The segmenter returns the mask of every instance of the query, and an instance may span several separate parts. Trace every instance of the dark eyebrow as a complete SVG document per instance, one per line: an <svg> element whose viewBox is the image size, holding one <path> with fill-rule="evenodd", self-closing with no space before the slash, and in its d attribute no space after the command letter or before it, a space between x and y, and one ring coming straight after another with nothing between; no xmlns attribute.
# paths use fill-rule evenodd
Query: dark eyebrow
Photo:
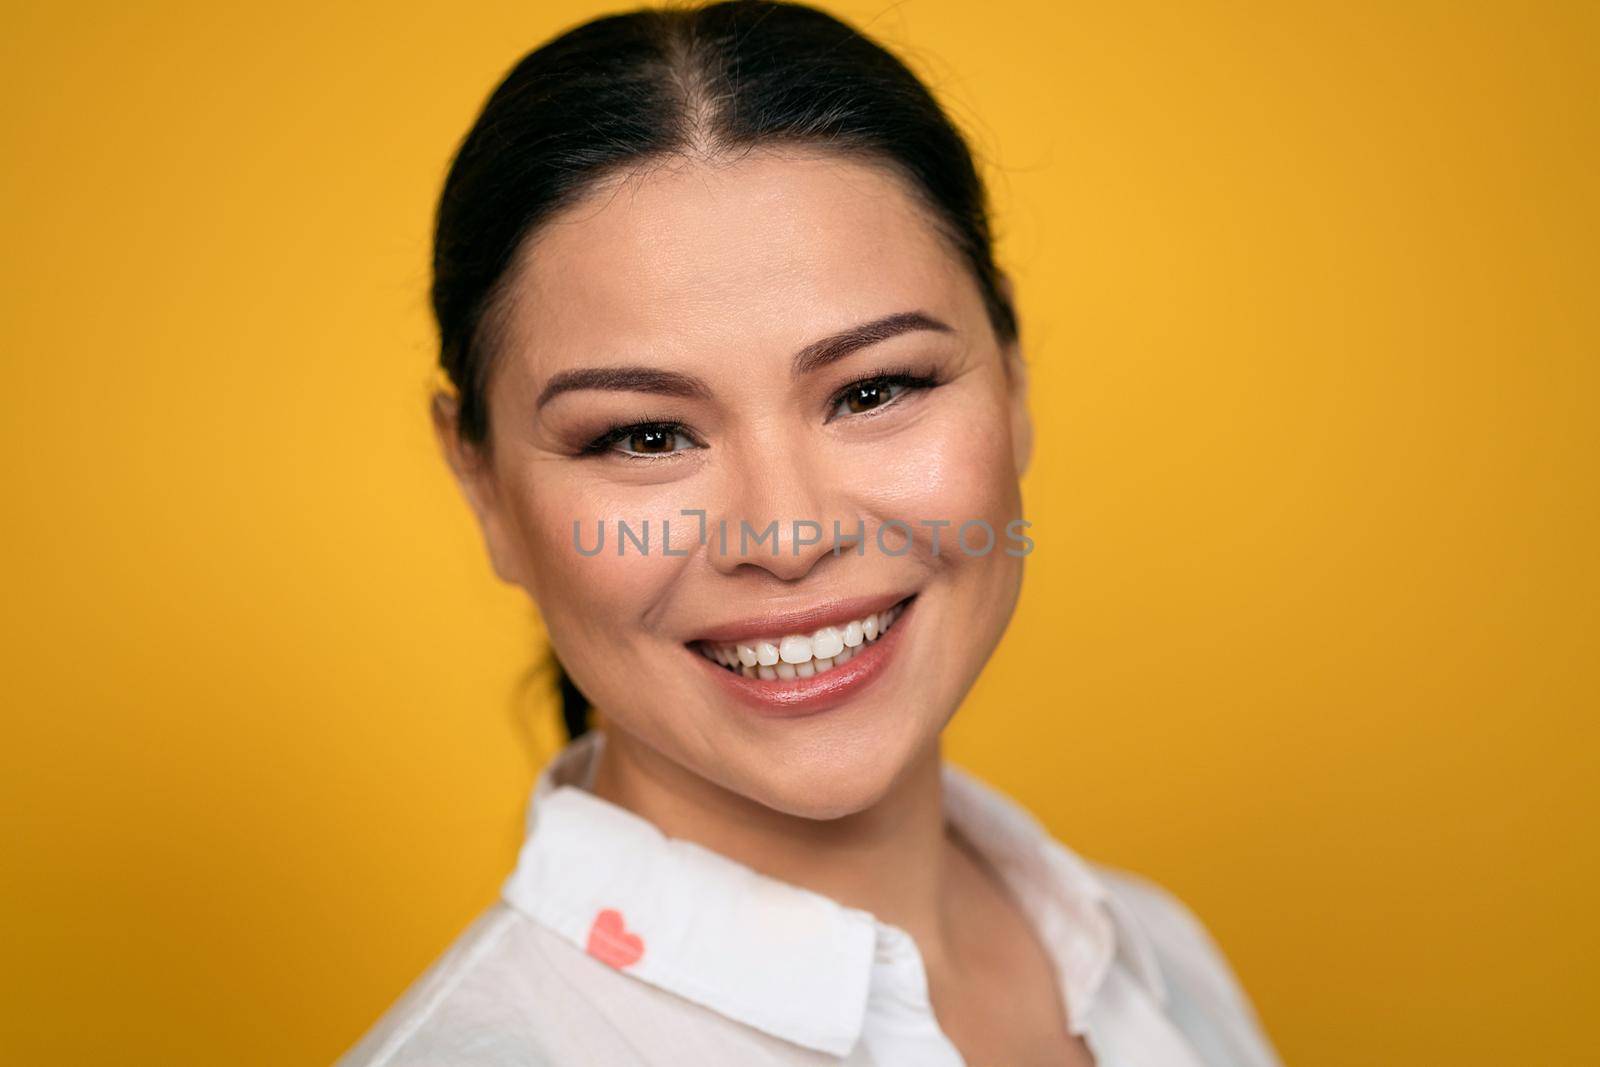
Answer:
<svg viewBox="0 0 1600 1067"><path fill-rule="evenodd" d="M806 346L793 359L792 374L798 376L832 363L860 349L903 333L921 330L929 330L947 333L955 332L950 326L921 311L908 311L889 315L873 321L855 326Z"/></svg>
<svg viewBox="0 0 1600 1067"><path fill-rule="evenodd" d="M698 378L682 373L645 366L581 368L557 373L545 386L536 400L537 409L561 393L579 390L631 391L686 398L709 398L710 392ZM921 311L907 311L893 314L855 326L807 345L796 354L792 363L792 374L798 376L841 359L860 349L903 333L921 330L955 333L951 327Z"/></svg>
<svg viewBox="0 0 1600 1067"><path fill-rule="evenodd" d="M708 398L709 392L699 379L681 373L643 366L584 368L561 372L553 376L537 398L536 407L541 407L555 396L564 392L589 389L642 392L675 397Z"/></svg>

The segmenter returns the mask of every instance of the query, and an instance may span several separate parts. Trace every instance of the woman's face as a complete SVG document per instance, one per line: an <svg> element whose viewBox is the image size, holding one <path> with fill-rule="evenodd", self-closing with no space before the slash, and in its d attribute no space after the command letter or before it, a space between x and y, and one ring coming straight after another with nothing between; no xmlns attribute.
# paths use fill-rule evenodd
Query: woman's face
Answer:
<svg viewBox="0 0 1600 1067"><path fill-rule="evenodd" d="M1022 565L1018 482L1030 441L1016 351L998 346L975 281L894 175L859 162L755 153L731 163L669 162L605 185L539 229L514 264L489 393L491 447L485 460L445 442L482 523L496 571L536 599L558 657L613 731L692 774L781 812L825 819L868 808L933 744L995 647L1016 604Z"/></svg>

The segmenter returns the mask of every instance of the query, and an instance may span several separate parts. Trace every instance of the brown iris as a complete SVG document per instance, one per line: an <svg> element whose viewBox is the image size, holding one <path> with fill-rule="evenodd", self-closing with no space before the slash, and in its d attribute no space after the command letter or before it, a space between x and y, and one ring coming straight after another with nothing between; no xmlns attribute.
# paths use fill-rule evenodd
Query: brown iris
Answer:
<svg viewBox="0 0 1600 1067"><path fill-rule="evenodd" d="M889 386L885 383L868 382L851 387L844 398L848 409L853 413L859 413L877 407L889 399Z"/></svg>
<svg viewBox="0 0 1600 1067"><path fill-rule="evenodd" d="M629 450L639 453L663 453L672 451L676 432L668 428L649 428L635 431L629 438Z"/></svg>

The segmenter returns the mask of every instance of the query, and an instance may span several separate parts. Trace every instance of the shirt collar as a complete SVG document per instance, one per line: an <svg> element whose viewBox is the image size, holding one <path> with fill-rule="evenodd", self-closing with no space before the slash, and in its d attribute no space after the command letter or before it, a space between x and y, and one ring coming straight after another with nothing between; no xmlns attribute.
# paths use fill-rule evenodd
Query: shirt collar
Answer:
<svg viewBox="0 0 1600 1067"><path fill-rule="evenodd" d="M528 835L502 895L510 905L587 952L629 974L784 1040L835 1055L848 1055L862 1032L876 950L882 933L891 929L868 912L771 877L687 840L666 837L649 821L588 791L605 735L597 730L572 741L540 774L528 811ZM1159 1000L1166 995L1148 938L1083 861L1055 841L1033 817L998 791L946 762L943 771L946 814L956 828L994 865L1040 933L1068 997L1073 1032L1086 1030L1095 995L1118 953Z"/></svg>
<svg viewBox="0 0 1600 1067"><path fill-rule="evenodd" d="M947 762L943 767L945 811L951 822L997 871L1032 922L1053 961L1069 1004L1071 1029L1078 1034L1087 1028L1089 1015L1114 960L1119 960L1159 1003L1166 1003L1167 990L1149 933L1088 863L1058 841L1031 813L991 785Z"/></svg>

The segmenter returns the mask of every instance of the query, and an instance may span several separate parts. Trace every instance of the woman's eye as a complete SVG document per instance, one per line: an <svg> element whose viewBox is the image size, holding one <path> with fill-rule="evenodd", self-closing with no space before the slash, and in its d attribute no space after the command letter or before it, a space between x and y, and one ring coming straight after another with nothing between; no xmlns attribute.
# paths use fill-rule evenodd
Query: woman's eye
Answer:
<svg viewBox="0 0 1600 1067"><path fill-rule="evenodd" d="M847 386L835 397L830 418L842 415L863 414L881 408L912 390L931 388L936 384L931 378L913 374L897 374L858 381Z"/></svg>
<svg viewBox="0 0 1600 1067"><path fill-rule="evenodd" d="M663 428L638 429L629 436L627 443L627 451L645 454L656 454L674 451L676 442L681 435L672 430Z"/></svg>
<svg viewBox="0 0 1600 1067"><path fill-rule="evenodd" d="M680 426L669 424L640 424L615 428L593 441L584 451L588 453L619 452L628 456L663 456L701 446Z"/></svg>
<svg viewBox="0 0 1600 1067"><path fill-rule="evenodd" d="M889 400L896 391L892 384L885 382L870 382L854 385L848 388L843 399L844 406L853 413L860 413L879 406Z"/></svg>

